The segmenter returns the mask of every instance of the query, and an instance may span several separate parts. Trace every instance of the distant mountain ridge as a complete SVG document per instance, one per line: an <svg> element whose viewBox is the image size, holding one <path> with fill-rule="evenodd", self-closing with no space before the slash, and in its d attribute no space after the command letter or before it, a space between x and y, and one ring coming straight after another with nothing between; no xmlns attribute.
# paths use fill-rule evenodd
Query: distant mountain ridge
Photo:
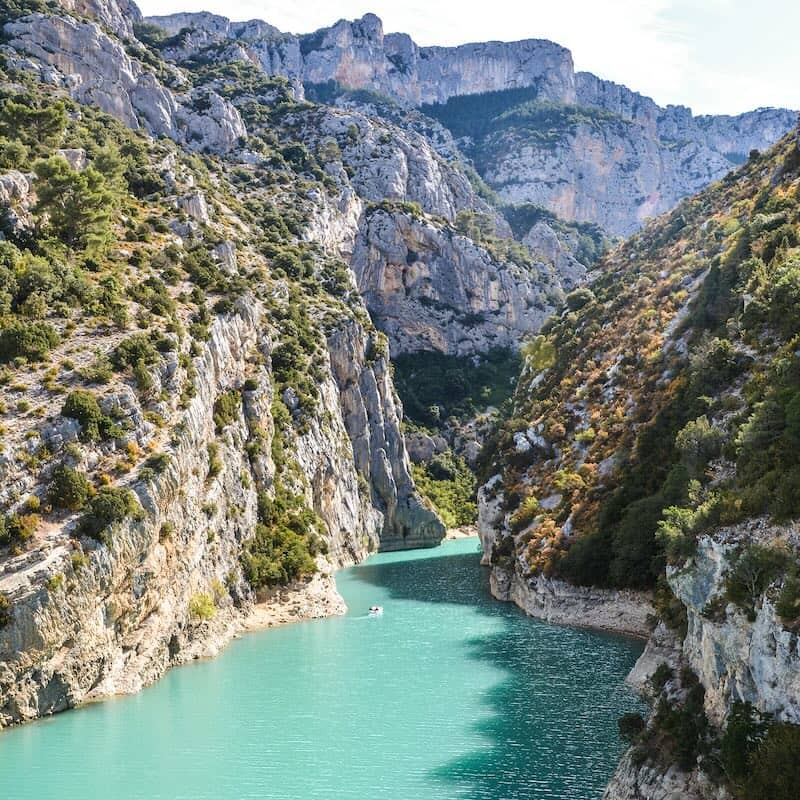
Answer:
<svg viewBox="0 0 800 800"><path fill-rule="evenodd" d="M405 33L384 34L381 20L373 13L304 35L287 34L261 21L236 22L208 13L184 13L146 18L173 38L163 44L165 56L178 62L191 58L247 59L269 74L287 77L299 99L307 88L329 86L328 96L359 90L375 91L405 108L420 107L446 123L446 108L452 102L471 97L470 115L485 114L483 99L491 93L527 90L527 102L536 104L534 111L479 138L467 137L458 143L486 181L504 202L531 202L571 221L597 223L615 235L630 235L649 217L668 211L682 198L696 192L744 161L751 150L765 150L796 124L796 111L764 108L734 116L694 116L687 106L660 107L650 98L587 72L575 72L571 51L552 42L536 39L465 44L453 47L420 47Z"/></svg>

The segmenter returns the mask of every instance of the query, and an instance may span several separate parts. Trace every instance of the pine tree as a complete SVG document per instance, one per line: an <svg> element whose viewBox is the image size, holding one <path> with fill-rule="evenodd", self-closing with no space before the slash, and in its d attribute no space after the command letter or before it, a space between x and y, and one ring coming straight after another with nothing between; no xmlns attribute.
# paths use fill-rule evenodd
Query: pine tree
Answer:
<svg viewBox="0 0 800 800"><path fill-rule="evenodd" d="M66 244L75 249L101 244L109 235L111 215L114 205L114 193L108 190L104 176L91 165L81 172L74 171L62 157L52 157L38 162L34 167L38 180L36 186L38 200L34 210L40 216L39 223Z"/></svg>

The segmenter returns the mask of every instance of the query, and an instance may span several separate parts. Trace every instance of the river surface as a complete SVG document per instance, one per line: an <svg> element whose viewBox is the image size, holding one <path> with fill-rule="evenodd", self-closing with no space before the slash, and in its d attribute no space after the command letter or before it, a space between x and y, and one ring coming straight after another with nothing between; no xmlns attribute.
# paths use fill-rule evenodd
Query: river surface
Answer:
<svg viewBox="0 0 800 800"><path fill-rule="evenodd" d="M285 626L235 640L217 659L172 670L158 683L139 694L92 705L0 733L0 799L17 800L515 800L599 798L621 752L615 721L621 714L644 707L622 681L643 647L637 640L540 623L490 598L475 539L462 539L431 550L379 555L337 574L337 584L350 609L348 616ZM365 613L372 603L384 606L384 616L369 619Z"/></svg>

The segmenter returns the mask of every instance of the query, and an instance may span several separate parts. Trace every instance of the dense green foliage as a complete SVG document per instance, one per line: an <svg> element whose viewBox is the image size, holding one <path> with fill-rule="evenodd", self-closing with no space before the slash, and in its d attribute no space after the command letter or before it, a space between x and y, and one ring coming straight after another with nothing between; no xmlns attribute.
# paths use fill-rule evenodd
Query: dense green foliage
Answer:
<svg viewBox="0 0 800 800"><path fill-rule="evenodd" d="M538 92L535 87L521 88L450 97L445 103L422 105L422 111L440 122L457 137L468 136L478 140L489 132L494 121L502 115L515 107L527 102L535 101Z"/></svg>
<svg viewBox="0 0 800 800"><path fill-rule="evenodd" d="M12 320L2 325L0 329L0 362L6 362L19 358L35 361L39 361L45 359L51 349L59 343L60 338L54 328L49 323L41 322L27 322L20 320Z"/></svg>
<svg viewBox="0 0 800 800"><path fill-rule="evenodd" d="M577 260L587 266L593 265L607 252L610 243L607 234L597 225L593 223L569 222L562 220L548 210L530 203L521 203L517 204L502 204L500 209L510 226L515 237L521 240L537 222L543 222L568 241L577 240L573 253Z"/></svg>
<svg viewBox="0 0 800 800"><path fill-rule="evenodd" d="M0 546L9 546L13 549L23 548L31 540L39 522L39 516L33 513L25 514L12 513L7 515L0 514Z"/></svg>
<svg viewBox="0 0 800 800"><path fill-rule="evenodd" d="M216 400L214 404L213 417L217 432L221 432L223 429L237 420L241 411L242 401L240 392L234 391L229 391L221 394Z"/></svg>
<svg viewBox="0 0 800 800"><path fill-rule="evenodd" d="M71 168L64 158L52 157L48 160L39 162L34 166L39 182L37 191L38 199L35 211L45 217L45 230L51 233L70 247L77 249L104 244L110 233L110 221L114 206L114 194L107 188L105 178L100 172L91 166L80 172Z"/></svg>
<svg viewBox="0 0 800 800"><path fill-rule="evenodd" d="M77 420L81 426L81 435L83 439L90 441L109 438L119 435L120 431L110 416L104 414L96 397L91 391L78 389L70 393L67 397L61 411L63 416Z"/></svg>
<svg viewBox="0 0 800 800"><path fill-rule="evenodd" d="M7 626L12 620L11 603L7 596L2 592L0 592L0 630Z"/></svg>
<svg viewBox="0 0 800 800"><path fill-rule="evenodd" d="M268 588L294 581L316 571L315 555L323 550L323 542L314 531L321 523L316 514L307 507L304 499L278 484L274 498L263 492L259 494L258 511L258 522L254 537L247 543L242 559L245 576L252 586L257 589Z"/></svg>
<svg viewBox="0 0 800 800"><path fill-rule="evenodd" d="M63 464L55 468L52 475L49 491L50 502L57 508L62 508L72 511L79 511L83 509L90 495L90 484L84 473Z"/></svg>
<svg viewBox="0 0 800 800"><path fill-rule="evenodd" d="M112 525L128 519L139 520L145 515L132 490L115 487L102 487L89 501L87 510L81 520L80 527L81 533L102 540L107 538L107 528Z"/></svg>
<svg viewBox="0 0 800 800"><path fill-rule="evenodd" d="M478 410L491 406L499 407L512 395L520 364L518 355L510 350L497 349L476 357L457 357L431 351L400 355L393 359L395 384L407 418L419 424L437 426L443 420L451 416L462 418L474 415Z"/></svg>
<svg viewBox="0 0 800 800"><path fill-rule="evenodd" d="M647 588L656 584L667 561L678 565L691 556L701 533L767 513L780 522L800 515L800 323L794 289L800 285L798 175L800 160L794 139L788 137L770 153L748 162L742 170L654 223L606 257L592 286L572 293L561 316L551 320L524 354L528 368L514 398L514 410L495 435L492 469L503 468L506 510L513 512L528 497L562 496L558 507L542 512L545 525L538 540L525 542L527 564L546 563L574 582ZM533 426L541 431L545 446L521 454L515 450L514 435ZM793 617L794 578L786 576L786 613ZM564 491L558 487L560 472L580 476ZM555 447L560 452L558 470L547 464ZM568 518L573 532L568 540L560 530ZM776 179L766 181L767 163ZM783 579L779 569L770 582Z"/></svg>
<svg viewBox="0 0 800 800"><path fill-rule="evenodd" d="M449 453L436 455L428 464L412 465L412 474L418 490L432 503L447 528L451 528L474 524L477 518L477 507L475 499L476 489L476 478L463 459Z"/></svg>

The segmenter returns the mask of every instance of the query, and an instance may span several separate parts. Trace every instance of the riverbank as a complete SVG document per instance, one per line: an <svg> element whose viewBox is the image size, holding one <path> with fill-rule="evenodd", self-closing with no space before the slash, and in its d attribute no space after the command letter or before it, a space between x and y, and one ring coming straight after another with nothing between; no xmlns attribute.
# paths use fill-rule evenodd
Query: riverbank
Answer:
<svg viewBox="0 0 800 800"><path fill-rule="evenodd" d="M321 567L319 572L306 581L296 583L276 590L269 599L255 604L242 622L242 632L258 631L281 625L346 614L347 607L336 586L334 569L326 561L326 566Z"/></svg>
<svg viewBox="0 0 800 800"><path fill-rule="evenodd" d="M490 577L490 591L495 598L501 601L514 603L530 616L551 623L607 631L646 639L650 634L655 611L650 594L628 590L610 590L593 587L574 586L562 580L547 578L541 575L525 579L515 571L492 567Z"/></svg>

